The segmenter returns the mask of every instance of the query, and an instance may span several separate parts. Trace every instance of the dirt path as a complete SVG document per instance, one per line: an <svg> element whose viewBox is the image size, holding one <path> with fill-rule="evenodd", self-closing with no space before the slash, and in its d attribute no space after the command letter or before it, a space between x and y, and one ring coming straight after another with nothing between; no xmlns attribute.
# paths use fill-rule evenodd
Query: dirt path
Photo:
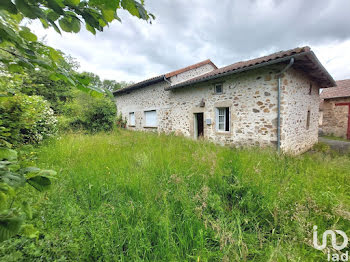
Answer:
<svg viewBox="0 0 350 262"><path fill-rule="evenodd" d="M337 151L341 153L350 153L350 142L341 141L328 139L321 137L319 137L319 142L322 142L328 144L332 149Z"/></svg>

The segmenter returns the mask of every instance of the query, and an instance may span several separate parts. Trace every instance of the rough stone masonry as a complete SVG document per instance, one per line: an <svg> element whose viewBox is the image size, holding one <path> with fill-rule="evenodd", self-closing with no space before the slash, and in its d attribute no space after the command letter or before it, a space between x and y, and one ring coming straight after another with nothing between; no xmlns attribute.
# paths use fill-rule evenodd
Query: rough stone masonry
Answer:
<svg viewBox="0 0 350 262"><path fill-rule="evenodd" d="M145 81L115 93L115 99L119 113L127 120L129 129L172 133L198 139L198 124L196 120L196 114L203 113L203 138L220 144L239 147L243 146L276 147L277 142L278 76L292 55L296 56L295 64L281 76L280 122L281 126L281 151L291 154L297 154L307 151L318 141L318 126L320 97L319 92L320 87L325 88L325 80L316 78L307 66L303 71L305 61L295 55L305 53L305 49L297 53L291 50L271 55L263 58L280 59L282 56L284 62L271 63L269 59L258 58L264 62L250 60L255 67L251 66L237 68L238 63L231 65L232 71L225 72L231 68L218 69L210 60L177 71L175 75L170 72L171 78L161 77ZM153 126L147 126L145 121L146 112L155 111L157 121ZM217 124L225 117L228 126L223 131ZM219 109L224 109L230 113L219 116ZM130 124L130 114L134 115L136 123ZM326 85L331 85L334 80L330 78ZM221 92L216 92L219 85ZM147 86L147 81L151 82Z"/></svg>

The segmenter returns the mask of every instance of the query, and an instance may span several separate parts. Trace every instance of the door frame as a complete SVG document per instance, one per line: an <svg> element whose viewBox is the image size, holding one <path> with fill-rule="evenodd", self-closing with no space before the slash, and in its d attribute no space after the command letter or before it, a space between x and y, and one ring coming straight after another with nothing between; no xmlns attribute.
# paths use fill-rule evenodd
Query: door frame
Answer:
<svg viewBox="0 0 350 262"><path fill-rule="evenodd" d="M198 139L199 138L198 129L198 115L201 114L202 114L203 117L202 122L203 130L202 137L204 137L204 112L197 112L193 113L193 129L194 139Z"/></svg>
<svg viewBox="0 0 350 262"><path fill-rule="evenodd" d="M348 119L347 134L347 139L350 140L350 102L346 102L348 103L336 103L335 106L348 106Z"/></svg>

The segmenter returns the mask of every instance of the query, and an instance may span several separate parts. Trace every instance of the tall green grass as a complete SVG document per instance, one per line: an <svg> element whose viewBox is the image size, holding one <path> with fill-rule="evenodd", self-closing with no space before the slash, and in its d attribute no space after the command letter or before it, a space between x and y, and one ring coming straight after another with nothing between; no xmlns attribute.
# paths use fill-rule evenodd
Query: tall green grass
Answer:
<svg viewBox="0 0 350 262"><path fill-rule="evenodd" d="M113 133L92 135L71 134L52 141L36 150L38 166L58 170L58 178L49 192L40 195L33 204L36 211L33 222L40 231L38 240L18 237L3 243L0 247L0 258L5 261L140 261L291 261L324 261L326 255L312 247L312 226L317 225L320 232L329 229L344 230L350 237L350 158L346 156L334 156L322 153L308 153L298 157L278 156L272 151L259 149L239 150L217 146L207 142L197 142L180 137L117 130Z"/></svg>

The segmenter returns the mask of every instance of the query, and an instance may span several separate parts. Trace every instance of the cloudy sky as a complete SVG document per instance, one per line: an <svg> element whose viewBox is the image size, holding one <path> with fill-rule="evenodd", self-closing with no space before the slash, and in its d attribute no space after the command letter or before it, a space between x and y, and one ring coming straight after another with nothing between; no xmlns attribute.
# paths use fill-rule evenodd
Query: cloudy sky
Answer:
<svg viewBox="0 0 350 262"><path fill-rule="evenodd" d="M151 25L127 14L126 12L120 11L122 23L115 21L103 32L95 36L84 30L77 34L71 34L65 33L61 36L51 29L45 30L37 22L30 25L40 37L44 37L47 44L75 57L80 63L82 71L89 71L98 74L103 79L114 79L118 81L137 81L150 77L169 72L209 58L219 67L279 51L306 45L310 46L326 68L336 80L350 78L350 0L249 0L245 1L229 0L146 0L146 9L156 15L156 20Z"/></svg>

